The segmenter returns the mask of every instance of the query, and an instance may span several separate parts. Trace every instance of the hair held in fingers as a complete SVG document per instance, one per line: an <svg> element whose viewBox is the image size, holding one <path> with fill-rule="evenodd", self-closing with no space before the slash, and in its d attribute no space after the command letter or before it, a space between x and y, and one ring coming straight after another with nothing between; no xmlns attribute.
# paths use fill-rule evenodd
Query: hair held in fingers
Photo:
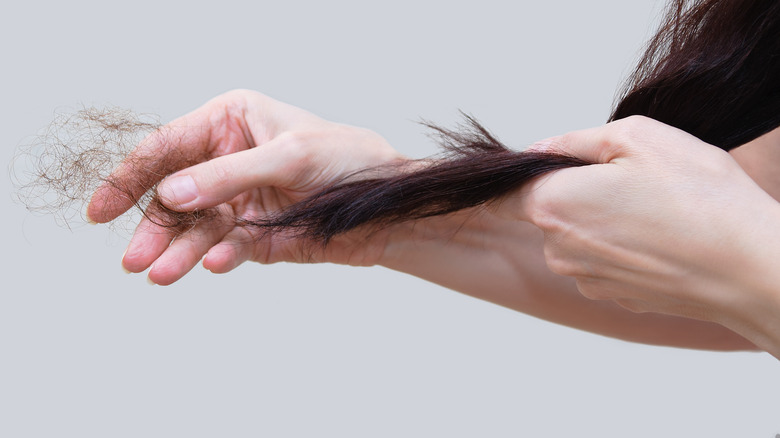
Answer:
<svg viewBox="0 0 780 438"><path fill-rule="evenodd" d="M440 215L493 203L539 175L559 169L590 164L579 159L555 153L521 152L508 148L472 117L464 115L464 123L450 130L425 122L443 149L439 156L358 171L304 199L263 217L228 217L214 209L178 213L163 206L157 195L157 182L169 174L205 160L200 156L188 156L180 151L162 151L152 156L127 155L143 137L173 135L155 120L116 108L100 109L89 108L57 116L52 124L18 156L15 170L18 198L31 210L52 213L67 224L81 214L96 188L109 186L119 204L133 202L135 210L154 223L180 234L205 221L226 221L264 233L283 233L325 244L334 237L359 227L384 227L394 223ZM682 129L715 146L729 151L780 126L780 8L780 1L673 0L657 33L649 42L641 60L624 87L609 120L616 120L632 115L643 115ZM138 178L123 178L124 183L110 175L121 164L125 172L137 172ZM139 171L148 167L151 159L162 174L150 178Z"/></svg>

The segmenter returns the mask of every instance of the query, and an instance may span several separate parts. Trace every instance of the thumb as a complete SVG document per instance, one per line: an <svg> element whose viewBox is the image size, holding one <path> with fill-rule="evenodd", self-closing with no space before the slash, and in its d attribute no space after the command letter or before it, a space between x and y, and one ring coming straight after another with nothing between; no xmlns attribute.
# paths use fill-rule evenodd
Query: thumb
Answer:
<svg viewBox="0 0 780 438"><path fill-rule="evenodd" d="M563 135L542 140L528 147L526 151L531 152L539 152L560 154L575 157L594 164L604 164L629 154L629 145L626 126L633 122L621 120L599 127L575 131Z"/></svg>
<svg viewBox="0 0 780 438"><path fill-rule="evenodd" d="M608 169L601 165L612 163L617 159L630 155L631 151L630 143L625 141L624 128L614 123L599 127L571 132L563 135L542 140L530 146L525 152L561 155L572 157L591 164L552 171L534 179L523 186L515 199L518 201L513 211L514 218L540 226L550 218L555 216L557 212L572 196L576 197L581 195L586 186L590 186Z"/></svg>
<svg viewBox="0 0 780 438"><path fill-rule="evenodd" d="M256 187L278 185L284 182L280 170L281 150L268 143L262 146L218 157L202 163L192 166L166 177L157 187L157 193L164 206L177 211L189 211L212 207L228 201L241 193Z"/></svg>

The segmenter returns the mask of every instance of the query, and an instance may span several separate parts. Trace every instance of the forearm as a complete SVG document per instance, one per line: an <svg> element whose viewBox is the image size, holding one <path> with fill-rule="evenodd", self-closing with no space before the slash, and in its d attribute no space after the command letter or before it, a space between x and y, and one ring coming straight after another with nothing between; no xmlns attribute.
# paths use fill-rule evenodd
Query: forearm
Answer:
<svg viewBox="0 0 780 438"><path fill-rule="evenodd" d="M719 350L750 349L755 348L750 342L718 324L653 313L637 314L627 311L611 301L596 301L587 299L580 294L573 279L554 274L548 269L544 259L542 233L535 227L526 223L501 219L483 209L465 212L394 227L388 238L388 243L380 264L393 269L411 274L457 291L553 322L629 341L681 347Z"/></svg>

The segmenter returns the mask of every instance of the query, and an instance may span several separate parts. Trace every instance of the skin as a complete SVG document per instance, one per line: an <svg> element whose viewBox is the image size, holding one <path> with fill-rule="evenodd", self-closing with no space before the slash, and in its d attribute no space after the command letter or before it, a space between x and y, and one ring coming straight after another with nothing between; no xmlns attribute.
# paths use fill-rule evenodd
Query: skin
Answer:
<svg viewBox="0 0 780 438"><path fill-rule="evenodd" d="M778 203L755 183L731 156L684 133L648 119L634 118L587 131L574 133L535 145L535 149L556 149L603 164L559 171L544 177L496 205L394 226L380 231L357 230L336 238L325 249L286 235L258 236L251 229L224 225L198 226L178 238L145 220L140 223L121 262L129 272L148 271L149 280L162 286L177 281L202 260L203 267L218 274L228 272L244 262L328 262L360 266L381 265L421 277L461 292L558 323L630 341L715 350L754 349L756 345L777 355L778 332L772 313L780 304L773 286L778 280L769 261L778 259L777 249L765 243L779 237L773 219L780 218ZM214 206L238 217L257 217L301 199L354 170L404 158L372 131L328 122L309 113L251 91L237 90L218 97L165 127L167 135L152 135L138 146L132 156L149 157L170 149L200 156L201 164L181 168L158 187L163 202L172 209L186 211ZM108 222L130 207L132 202L107 185L95 193L86 213L95 222ZM767 151L758 143L735 154L751 173L759 175L763 162L752 149ZM125 164L113 176L129 183L137 174ZM144 168L145 176L162 174L152 165Z"/></svg>
<svg viewBox="0 0 780 438"><path fill-rule="evenodd" d="M779 255L780 229L780 204L752 178L732 155L704 143L686 133L646 118L635 117L597 128L568 134L536 145L539 150L556 150L602 164L552 173L527 186L508 210L509 217L532 222L545 232L545 259L552 272L575 278L580 293L591 299L612 301L633 312L653 312L721 323L777 357L780 352L778 324L778 272L775 265ZM742 157L752 156L752 163L758 163L757 151L767 151L767 142L776 138L774 133L738 153ZM766 164L756 178L766 185L769 181Z"/></svg>

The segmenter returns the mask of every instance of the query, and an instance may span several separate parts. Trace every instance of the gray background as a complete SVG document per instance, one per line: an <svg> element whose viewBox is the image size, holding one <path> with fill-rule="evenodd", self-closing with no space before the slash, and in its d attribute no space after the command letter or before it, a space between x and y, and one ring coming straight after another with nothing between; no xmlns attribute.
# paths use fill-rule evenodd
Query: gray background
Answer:
<svg viewBox="0 0 780 438"><path fill-rule="evenodd" d="M634 345L553 325L381 268L352 268L329 265L246 265L229 275L215 276L199 268L171 288L148 286L142 275L125 275L118 265L126 240L102 227L81 226L69 231L12 203L9 178L2 178L3 285L0 294L0 437L304 437L632 436L771 437L780 432L778 362L766 354L721 354ZM662 3L646 0L516 2L308 1L236 2L5 2L0 11L0 43L2 47L2 160L9 162L15 149L48 123L56 109L111 104L159 114L166 121L193 109L215 95L236 87L256 89L330 119L375 129L403 152L420 158L435 151L414 121L420 117L451 124L460 108L476 115L510 145L521 146L543 137L604 123L615 92L656 21Z"/></svg>

